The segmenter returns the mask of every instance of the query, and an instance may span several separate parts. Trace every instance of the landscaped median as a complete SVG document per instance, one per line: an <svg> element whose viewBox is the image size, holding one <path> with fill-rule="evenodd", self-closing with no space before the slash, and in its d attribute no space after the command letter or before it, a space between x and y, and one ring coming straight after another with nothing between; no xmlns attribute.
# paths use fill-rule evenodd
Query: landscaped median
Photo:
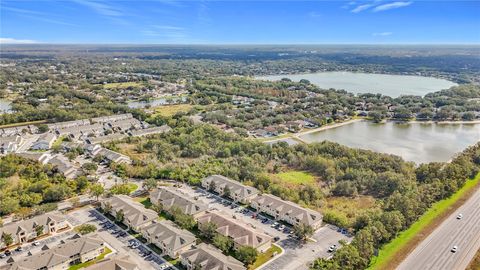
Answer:
<svg viewBox="0 0 480 270"><path fill-rule="evenodd" d="M466 181L465 185L449 198L440 201L432 205L429 210L425 213L414 223L406 230L401 233L389 243L380 249L378 256L373 258L370 266L368 269L373 270L382 269L394 269L417 245L419 243L431 233L441 222L466 201L479 185L480 181L480 174L476 174L478 175L473 179Z"/></svg>
<svg viewBox="0 0 480 270"><path fill-rule="evenodd" d="M274 244L272 244L271 248L270 248L266 251L264 253L260 253L253 264L249 265L248 269L251 270L256 269L260 267L264 264L268 262L270 260L274 258L272 257L279 255L282 251L282 249L278 246Z"/></svg>
<svg viewBox="0 0 480 270"><path fill-rule="evenodd" d="M105 256L112 252L112 250L107 247L105 247L104 252L101 254L96 258L92 260L82 263L71 266L68 270L75 270L87 267L92 265L104 259Z"/></svg>

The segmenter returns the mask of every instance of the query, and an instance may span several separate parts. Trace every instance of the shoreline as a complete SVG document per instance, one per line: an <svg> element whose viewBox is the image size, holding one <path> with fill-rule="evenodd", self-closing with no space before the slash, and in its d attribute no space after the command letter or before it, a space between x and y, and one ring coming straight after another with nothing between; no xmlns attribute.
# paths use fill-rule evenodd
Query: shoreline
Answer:
<svg viewBox="0 0 480 270"><path fill-rule="evenodd" d="M351 119L347 121L327 125L313 129L306 130L295 133L288 134L288 136L282 136L281 134L279 138L274 138L266 140L261 141L265 143L270 143L290 139L296 140L304 143L308 143L300 137L309 134L323 131L340 127L358 122L368 121L373 123L372 121L365 118L359 118L355 119ZM416 120L406 121L402 121L391 119L387 119L378 124L384 124L388 122L403 124L411 124L448 125L473 125L480 124L480 119L471 121L454 121L450 120L446 121L436 121L430 120L426 121Z"/></svg>

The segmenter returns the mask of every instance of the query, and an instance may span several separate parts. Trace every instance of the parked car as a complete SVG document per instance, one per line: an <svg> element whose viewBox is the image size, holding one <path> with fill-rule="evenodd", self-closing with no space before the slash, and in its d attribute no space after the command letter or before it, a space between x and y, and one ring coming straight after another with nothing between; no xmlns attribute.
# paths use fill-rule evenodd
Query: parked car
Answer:
<svg viewBox="0 0 480 270"><path fill-rule="evenodd" d="M458 216L457 214L457 219L459 220L463 218L463 214L459 214Z"/></svg>
<svg viewBox="0 0 480 270"><path fill-rule="evenodd" d="M336 251L337 247L335 244L331 246L330 246L328 250L328 252L331 252L329 253Z"/></svg>
<svg viewBox="0 0 480 270"><path fill-rule="evenodd" d="M39 241L35 241L31 244L34 246L39 246L40 244L40 242Z"/></svg>
<svg viewBox="0 0 480 270"><path fill-rule="evenodd" d="M7 257L4 253L0 253L0 259L6 258Z"/></svg>
<svg viewBox="0 0 480 270"><path fill-rule="evenodd" d="M279 223L277 222L273 222L275 223L272 223L271 227L273 228L279 225Z"/></svg>
<svg viewBox="0 0 480 270"><path fill-rule="evenodd" d="M23 251L23 247L22 246L18 246L15 250L15 251L19 252Z"/></svg>
<svg viewBox="0 0 480 270"><path fill-rule="evenodd" d="M456 253L458 251L458 247L457 246L453 246L451 250L452 253Z"/></svg>
<svg viewBox="0 0 480 270"><path fill-rule="evenodd" d="M9 250L7 250L3 253L7 256L11 256L12 252Z"/></svg>
<svg viewBox="0 0 480 270"><path fill-rule="evenodd" d="M280 237L276 236L275 238L274 236L274 240L275 242L280 240Z"/></svg>

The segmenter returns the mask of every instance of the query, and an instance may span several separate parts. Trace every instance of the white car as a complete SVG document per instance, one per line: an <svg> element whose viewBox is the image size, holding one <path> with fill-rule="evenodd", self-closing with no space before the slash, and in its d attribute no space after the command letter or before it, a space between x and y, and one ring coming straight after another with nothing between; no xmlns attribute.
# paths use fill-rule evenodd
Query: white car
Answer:
<svg viewBox="0 0 480 270"><path fill-rule="evenodd" d="M337 247L335 244L331 246L330 246L328 250L328 252L331 252L329 253L336 251Z"/></svg>
<svg viewBox="0 0 480 270"><path fill-rule="evenodd" d="M458 247L457 246L453 246L451 250L452 253L456 253L458 249Z"/></svg>
<svg viewBox="0 0 480 270"><path fill-rule="evenodd" d="M463 214L459 214L458 216L457 214L457 219L459 220L463 218Z"/></svg>
<svg viewBox="0 0 480 270"><path fill-rule="evenodd" d="M40 244L40 242L39 241L35 241L31 244L34 246L39 246Z"/></svg>

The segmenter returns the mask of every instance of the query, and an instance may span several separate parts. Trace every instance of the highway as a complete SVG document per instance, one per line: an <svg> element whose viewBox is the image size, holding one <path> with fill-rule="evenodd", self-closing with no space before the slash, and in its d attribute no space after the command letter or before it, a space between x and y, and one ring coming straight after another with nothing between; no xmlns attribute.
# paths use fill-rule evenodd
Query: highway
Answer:
<svg viewBox="0 0 480 270"><path fill-rule="evenodd" d="M469 200L450 216L422 242L416 248L400 265L397 269L402 270L443 270L462 270L466 268L480 248L480 188L472 196ZM455 253L451 252L452 246L457 246L459 250ZM463 214L463 218L459 220L456 218L459 213Z"/></svg>

